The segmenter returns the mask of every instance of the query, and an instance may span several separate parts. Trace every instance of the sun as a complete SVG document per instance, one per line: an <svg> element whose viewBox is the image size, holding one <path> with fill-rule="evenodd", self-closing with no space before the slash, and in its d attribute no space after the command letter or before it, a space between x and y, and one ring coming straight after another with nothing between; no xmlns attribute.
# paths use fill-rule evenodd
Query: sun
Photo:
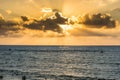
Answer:
<svg viewBox="0 0 120 80"><path fill-rule="evenodd" d="M74 28L70 25L61 25L59 26L63 29L63 33L67 35L69 35L69 30L72 30Z"/></svg>
<svg viewBox="0 0 120 80"><path fill-rule="evenodd" d="M60 25L61 28L65 31L72 30L74 28L70 25Z"/></svg>

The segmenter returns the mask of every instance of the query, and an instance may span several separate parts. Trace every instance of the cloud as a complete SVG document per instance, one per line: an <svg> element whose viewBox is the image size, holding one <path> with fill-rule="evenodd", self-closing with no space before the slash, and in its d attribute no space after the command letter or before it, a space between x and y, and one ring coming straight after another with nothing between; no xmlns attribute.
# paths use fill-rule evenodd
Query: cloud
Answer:
<svg viewBox="0 0 120 80"><path fill-rule="evenodd" d="M0 20L3 19L5 18L1 15L3 14L0 14Z"/></svg>
<svg viewBox="0 0 120 80"><path fill-rule="evenodd" d="M3 18L2 14L0 14L0 27L5 23L4 16Z"/></svg>
<svg viewBox="0 0 120 80"><path fill-rule="evenodd" d="M73 25L73 29L72 30L68 30L69 36L73 36L76 37L74 36L79 37L113 37L111 38L115 37L113 38L120 37L119 33L120 35L120 26L119 26L115 28L110 29L100 28L89 28L89 25L85 25L81 24L81 25L76 24L78 25Z"/></svg>
<svg viewBox="0 0 120 80"><path fill-rule="evenodd" d="M1 14L0 19L0 36L11 36L18 37L22 35L29 35L35 37L55 37L72 36L110 36L114 37L114 35L109 33L105 28L112 29L116 29L116 27L115 20L112 20L111 16L107 14L94 14L92 15L88 14L82 17L77 18L75 16L71 18L73 20L73 24L69 23L69 19L68 18L63 16L61 13L56 10L54 10L52 15L47 17L48 18L43 18L43 17L36 19L38 18L31 18L26 16L22 16L20 17L22 21L20 22L16 22L12 20L4 20L4 18ZM60 25L71 25L70 27L71 29L68 28L68 26L63 26L63 27ZM106 30L106 32L101 32L101 30ZM103 26L105 27L104 29L102 28ZM80 26L81 25L83 26ZM110 34L107 34L108 33Z"/></svg>
<svg viewBox="0 0 120 80"><path fill-rule="evenodd" d="M21 19L24 21L29 21L28 17L26 16L21 16Z"/></svg>
<svg viewBox="0 0 120 80"><path fill-rule="evenodd" d="M70 35L73 36L100 36L98 37L103 36L110 36L104 33L94 31L89 29L82 28L80 29L75 29L70 31Z"/></svg>
<svg viewBox="0 0 120 80"><path fill-rule="evenodd" d="M4 15L4 19L7 20L12 20L13 18L17 18L21 15L17 14L16 14L15 10L13 13L12 11L8 9L9 10L1 9L0 7L0 15L1 13L3 17Z"/></svg>
<svg viewBox="0 0 120 80"><path fill-rule="evenodd" d="M3 26L11 26L18 25L18 23L13 21L6 21L2 15L0 15L0 24L1 28Z"/></svg>
<svg viewBox="0 0 120 80"><path fill-rule="evenodd" d="M52 12L52 9L50 8L42 8L41 12Z"/></svg>
<svg viewBox="0 0 120 80"><path fill-rule="evenodd" d="M79 18L81 19L80 23L82 24L91 25L93 25L88 27L95 28L100 28L104 27L109 28L115 28L116 26L116 21L112 19L112 18L109 14L105 14L97 13L99 14L95 14L91 15L87 14L84 16Z"/></svg>
<svg viewBox="0 0 120 80"><path fill-rule="evenodd" d="M8 21L4 20L4 18L1 14L0 16L0 35L6 35L4 36L8 35L8 32L12 32L10 31L17 32L19 29L20 31L19 27L16 26L19 25L17 22L13 21Z"/></svg>
<svg viewBox="0 0 120 80"><path fill-rule="evenodd" d="M13 12L10 10L6 10L7 13L10 14Z"/></svg>
<svg viewBox="0 0 120 80"><path fill-rule="evenodd" d="M29 18L28 20L28 17L24 16L21 16L21 18L23 21L23 26L29 29L39 30L43 30L44 31L49 30L54 31L59 33L62 32L62 28L58 25L61 24L66 24L67 19L63 17L60 13L56 12L53 19L53 17L52 17L45 19L39 20L33 19L32 22Z"/></svg>
<svg viewBox="0 0 120 80"><path fill-rule="evenodd" d="M9 33L10 34L15 32L15 33L23 30L24 29L39 30L40 32L40 30L46 32L51 31L59 33L62 33L62 28L58 25L61 24L66 24L64 23L68 20L67 19L63 17L60 13L56 12L55 12L53 17L51 17L51 16L45 19L38 19L30 18L26 16L21 16L21 20L23 21L19 22L19 23L12 20L8 20L10 21L4 19L4 18L1 14L0 17L0 28L1 32L0 30L0 35L5 35L5 36ZM23 29L21 29L22 27Z"/></svg>

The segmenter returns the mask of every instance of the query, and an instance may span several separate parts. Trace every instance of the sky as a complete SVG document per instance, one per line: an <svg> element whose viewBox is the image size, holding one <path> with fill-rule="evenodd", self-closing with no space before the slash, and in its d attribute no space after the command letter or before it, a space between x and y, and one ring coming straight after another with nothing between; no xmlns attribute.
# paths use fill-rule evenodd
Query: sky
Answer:
<svg viewBox="0 0 120 80"><path fill-rule="evenodd" d="M120 30L119 21L120 19L117 14L119 14L120 7L119 2L120 4L120 0L0 0L0 45L120 45ZM116 9L118 10L116 12L115 8Z"/></svg>
<svg viewBox="0 0 120 80"><path fill-rule="evenodd" d="M87 12L96 10L101 9L105 10L108 9L112 9L118 7L120 7L119 2L120 4L120 1L118 0L98 0L100 1L96 0L8 0L10 1L6 0L0 0L0 8L6 10L10 10L10 11L20 15L22 14L23 15L39 16L41 9L41 8L45 7L49 7L55 9L57 9L61 11L66 15L71 14L71 15L74 14L80 14L85 13Z"/></svg>

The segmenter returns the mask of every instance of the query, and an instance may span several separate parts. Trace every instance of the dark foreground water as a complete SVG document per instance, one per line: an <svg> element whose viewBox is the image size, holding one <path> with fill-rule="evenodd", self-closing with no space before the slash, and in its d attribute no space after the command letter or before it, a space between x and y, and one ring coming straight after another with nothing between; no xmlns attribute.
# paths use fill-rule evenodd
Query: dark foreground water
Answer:
<svg viewBox="0 0 120 80"><path fill-rule="evenodd" d="M113 46L109 47L105 46L81 46L0 46L0 77L3 76L3 79L0 79L1 80L22 80L21 76L26 76L27 80L102 80L107 79L112 80L112 79L116 80L120 80L120 47L118 46Z"/></svg>

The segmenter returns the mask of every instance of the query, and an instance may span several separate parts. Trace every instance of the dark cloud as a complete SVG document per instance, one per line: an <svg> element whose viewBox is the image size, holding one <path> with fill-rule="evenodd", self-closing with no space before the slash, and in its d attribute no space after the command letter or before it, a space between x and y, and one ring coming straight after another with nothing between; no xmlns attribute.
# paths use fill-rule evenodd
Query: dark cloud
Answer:
<svg viewBox="0 0 120 80"><path fill-rule="evenodd" d="M24 21L29 21L28 17L25 16L21 16L21 19Z"/></svg>
<svg viewBox="0 0 120 80"><path fill-rule="evenodd" d="M42 21L41 22L42 26L43 24L43 29L44 31L49 30L51 30L57 32L62 32L62 28L53 20L51 19L47 19Z"/></svg>
<svg viewBox="0 0 120 80"><path fill-rule="evenodd" d="M55 14L56 18L52 20L55 22L59 24L67 24L65 23L69 20L66 18L62 17L62 15L60 13L56 12Z"/></svg>
<svg viewBox="0 0 120 80"><path fill-rule="evenodd" d="M15 32L22 30L20 27L20 26L24 28L24 29L39 30L46 32L48 30L55 32L62 33L63 30L62 29L59 25L60 24L66 24L67 18L64 18L61 14L56 11L54 15L54 18L52 17L51 16L45 19L40 19L42 20L36 19L32 19L26 16L22 16L20 17L22 21L23 22L18 23L14 21L10 20L8 21L4 20L4 19L1 15L0 18L0 35L7 35L8 31L9 32L17 33Z"/></svg>
<svg viewBox="0 0 120 80"><path fill-rule="evenodd" d="M11 27L9 26L13 27L12 26L20 25L16 22L12 21L6 21L0 17L0 29L2 26Z"/></svg>
<svg viewBox="0 0 120 80"><path fill-rule="evenodd" d="M82 20L80 23L88 25L96 25L94 26L88 26L91 27L100 28L104 26L107 28L115 28L116 26L116 21L112 19L113 18L109 15L107 14L103 14L100 13L92 15L87 14L83 17L79 19L83 19Z"/></svg>
<svg viewBox="0 0 120 80"><path fill-rule="evenodd" d="M33 22L28 24L24 23L23 26L24 27L29 29L38 30L42 30L42 24L41 26L40 22Z"/></svg>
<svg viewBox="0 0 120 80"><path fill-rule="evenodd" d="M2 16L0 16L0 28L5 22Z"/></svg>
<svg viewBox="0 0 120 80"><path fill-rule="evenodd" d="M39 30L43 30L44 31L49 30L61 33L62 32L62 28L58 25L61 24L66 24L67 18L62 17L62 15L60 13L56 12L55 11L55 15L54 18L50 18L39 20L34 19L31 23L28 24L28 23L23 23L23 26L30 29ZM21 18L24 22L28 21L29 22L29 19L25 16L21 16Z"/></svg>
<svg viewBox="0 0 120 80"><path fill-rule="evenodd" d="M112 20L111 16L106 14L99 14L101 13L97 14L91 15L88 14L82 17L77 18L75 16L75 21L73 19L73 24L69 23L69 22L68 18L64 17L61 13L56 10L52 12L54 13L54 14L46 18L42 19L36 19L30 18L26 16L22 16L20 17L22 21L18 23L19 22L11 21L13 20L6 21L2 15L0 15L0 35L6 35L4 36L8 35L7 36L14 33L15 34L16 34L20 31L24 30L25 31L26 29L41 31L43 31L47 33L49 31L54 32L60 34L58 33L63 33L64 35L64 31L62 27L60 27L60 24L65 25L63 24L67 25L68 23L72 25L76 24L74 23L85 24L85 27L90 28L102 28L104 26L107 28L115 28L116 26L116 21L114 20ZM72 29L75 31L71 31L70 34L74 36L83 36L81 35L86 36L108 36L108 35L94 31L93 31L89 29ZM77 19L78 22L75 22L76 20ZM72 18L71 19L72 21Z"/></svg>
<svg viewBox="0 0 120 80"><path fill-rule="evenodd" d="M4 19L1 15L0 17L0 35L6 35L4 36L8 35L8 32L16 32L20 30L20 28L15 26L20 25L16 22L12 21L8 21L4 20Z"/></svg>

